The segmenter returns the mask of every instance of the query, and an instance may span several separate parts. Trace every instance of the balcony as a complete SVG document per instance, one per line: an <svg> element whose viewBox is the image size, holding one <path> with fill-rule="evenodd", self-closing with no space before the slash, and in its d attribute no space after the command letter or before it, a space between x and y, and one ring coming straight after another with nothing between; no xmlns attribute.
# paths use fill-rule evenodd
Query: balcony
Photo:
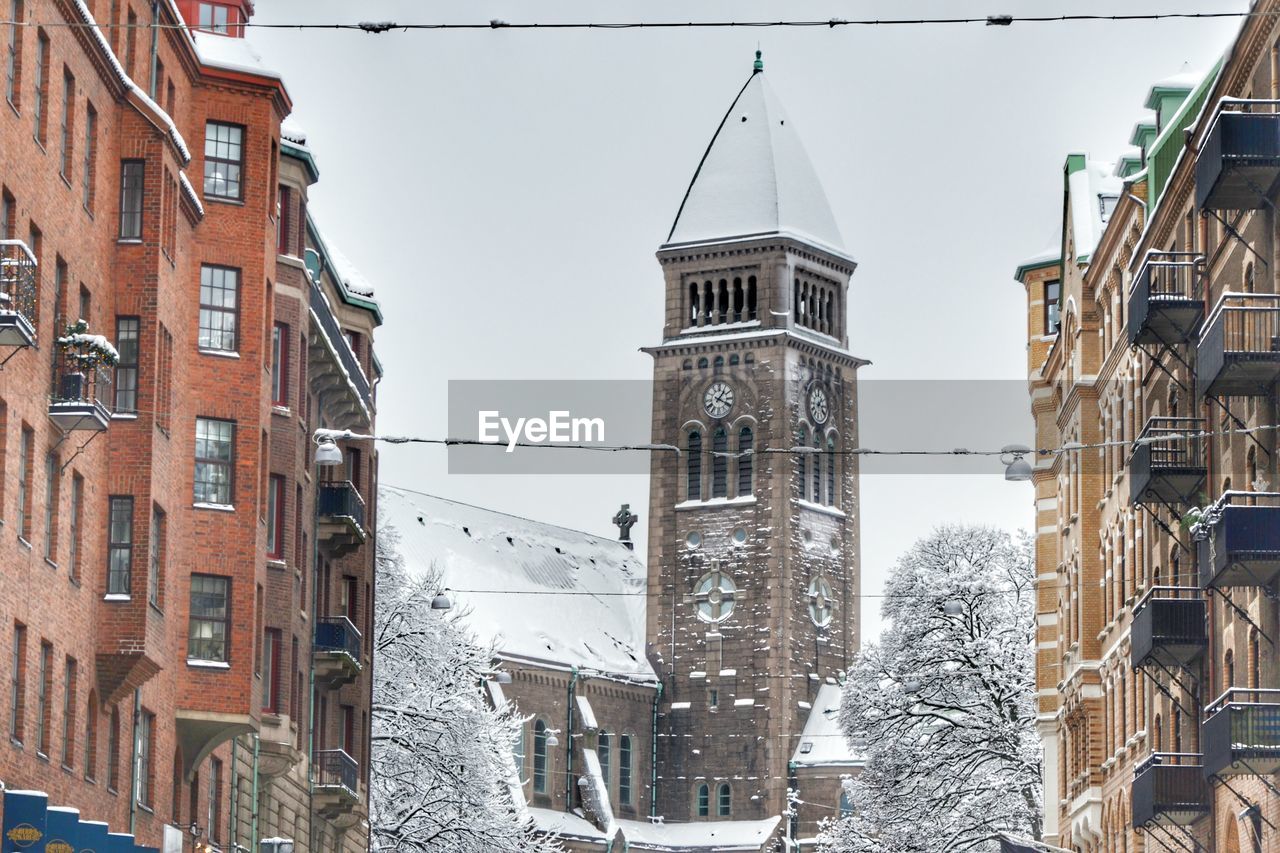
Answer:
<svg viewBox="0 0 1280 853"><path fill-rule="evenodd" d="M316 393L326 395L326 415L330 425L336 428L364 428L369 426L373 409L371 386L319 283L313 280L310 287L310 312L314 322L309 336L308 379Z"/></svg>
<svg viewBox="0 0 1280 853"><path fill-rule="evenodd" d="M1190 499L1205 480L1206 472L1204 422L1197 418L1150 418L1134 443L1130 466L1130 500L1135 504L1158 502L1164 504L1191 503Z"/></svg>
<svg viewBox="0 0 1280 853"><path fill-rule="evenodd" d="M1201 589L1229 587L1262 587L1271 584L1280 572L1280 493L1240 492L1227 493L1208 509L1192 532L1197 544Z"/></svg>
<svg viewBox="0 0 1280 853"><path fill-rule="evenodd" d="M1203 769L1206 776L1270 774L1280 770L1280 690L1266 689L1231 688L1207 707L1201 731L1203 754Z"/></svg>
<svg viewBox="0 0 1280 853"><path fill-rule="evenodd" d="M1204 257L1194 253L1152 252L1148 253L1132 284L1129 300L1128 331L1130 344L1165 344L1184 343L1191 340L1200 323L1205 308L1200 284Z"/></svg>
<svg viewBox="0 0 1280 853"><path fill-rule="evenodd" d="M101 431L106 429L111 420L112 378L111 368L118 362L118 353L103 336L90 334L84 321L80 320L67 326L64 335L58 338L53 368L53 381L49 409L49 417L64 431L84 430Z"/></svg>
<svg viewBox="0 0 1280 853"><path fill-rule="evenodd" d="M1136 669L1148 663L1187 666L1193 662L1207 649L1206 602L1200 589L1179 587L1154 587L1135 606L1131 628L1131 665Z"/></svg>
<svg viewBox="0 0 1280 853"><path fill-rule="evenodd" d="M368 534L364 524L365 516L365 502L356 487L349 481L320 483L317 501L317 539L320 546L336 557L352 552L367 540Z"/></svg>
<svg viewBox="0 0 1280 853"><path fill-rule="evenodd" d="M1209 814L1209 790L1199 754L1167 753L1154 753L1136 766L1132 791L1132 818L1135 829L1154 823L1188 825Z"/></svg>
<svg viewBox="0 0 1280 853"><path fill-rule="evenodd" d="M1203 327L1197 350L1197 391L1200 396L1266 396L1280 376L1280 294L1224 293Z"/></svg>
<svg viewBox="0 0 1280 853"><path fill-rule="evenodd" d="M1197 209L1228 210L1262 209L1270 190L1280 172L1280 114L1271 111L1276 101L1223 101L1219 107L1197 156L1195 176Z"/></svg>
<svg viewBox="0 0 1280 853"><path fill-rule="evenodd" d="M354 681L361 671L362 636L346 616L322 617L317 622L313 651L316 683L335 690Z"/></svg>
<svg viewBox="0 0 1280 853"><path fill-rule="evenodd" d="M28 347L35 343L36 335L35 327L38 284L37 259L24 242L19 240L0 240L0 346Z"/></svg>
<svg viewBox="0 0 1280 853"><path fill-rule="evenodd" d="M331 820L351 813L359 803L359 767L355 760L342 749L316 751L312 769L315 781L313 800L315 807L322 817Z"/></svg>

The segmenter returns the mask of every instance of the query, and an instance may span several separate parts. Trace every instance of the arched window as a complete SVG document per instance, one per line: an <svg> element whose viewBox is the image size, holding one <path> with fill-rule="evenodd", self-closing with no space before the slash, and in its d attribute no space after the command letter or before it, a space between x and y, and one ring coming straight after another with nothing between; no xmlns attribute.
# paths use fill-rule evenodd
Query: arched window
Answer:
<svg viewBox="0 0 1280 853"><path fill-rule="evenodd" d="M738 355L735 353L729 356L729 366L737 366L740 360Z"/></svg>
<svg viewBox="0 0 1280 853"><path fill-rule="evenodd" d="M687 499L693 501L701 500L702 435L697 429L690 431L687 436L686 459L687 481L686 485Z"/></svg>
<svg viewBox="0 0 1280 853"><path fill-rule="evenodd" d="M743 497L753 493L753 432L749 426L744 426L739 430L737 453L741 454L737 458L737 497Z"/></svg>
<svg viewBox="0 0 1280 853"><path fill-rule="evenodd" d="M709 325L713 323L714 300L713 285L711 281L705 281L702 309L703 313L703 325Z"/></svg>
<svg viewBox="0 0 1280 853"><path fill-rule="evenodd" d="M534 728L533 786L535 793L547 794L548 772L548 732L546 723L541 720L536 720Z"/></svg>
<svg viewBox="0 0 1280 853"><path fill-rule="evenodd" d="M796 466L799 488L799 498L805 499L807 492L807 482L808 458L809 454L802 452L794 454L796 459ZM801 424L797 434L796 443L797 447L803 448L808 446L808 430L807 425Z"/></svg>
<svg viewBox="0 0 1280 853"><path fill-rule="evenodd" d="M729 297L728 282L724 279L720 279L718 285L718 323L724 323L728 321L729 311Z"/></svg>
<svg viewBox="0 0 1280 853"><path fill-rule="evenodd" d="M698 365L697 365L700 370L706 370L709 365L709 360L705 357L701 357L698 361Z"/></svg>
<svg viewBox="0 0 1280 853"><path fill-rule="evenodd" d="M851 816L853 812L852 804L847 791L842 787L839 799L838 808L838 817L843 818Z"/></svg>
<svg viewBox="0 0 1280 853"><path fill-rule="evenodd" d="M691 371L693 367L693 363L691 359L684 359L682 366L683 370L687 371Z"/></svg>
<svg viewBox="0 0 1280 853"><path fill-rule="evenodd" d="M815 503L821 503L822 466L825 461L821 452L822 447L820 434L815 430L813 437L813 447L816 452L812 455L814 460L811 470L812 485L811 494L811 500Z"/></svg>
<svg viewBox="0 0 1280 853"><path fill-rule="evenodd" d="M621 805L626 806L631 805L632 800L633 753L631 736L625 734L620 737L619 744L619 801Z"/></svg>
<svg viewBox="0 0 1280 853"><path fill-rule="evenodd" d="M718 788L717 797L717 815L721 817L727 817L731 815L731 791L729 783L721 783Z"/></svg>
<svg viewBox="0 0 1280 853"><path fill-rule="evenodd" d="M757 282L755 276L748 276L746 303L747 303L747 320L757 320Z"/></svg>
<svg viewBox="0 0 1280 853"><path fill-rule="evenodd" d="M732 318L734 323L743 321L743 314L745 299L741 277L736 277L733 281L733 292L732 299L733 313Z"/></svg>
<svg viewBox="0 0 1280 853"><path fill-rule="evenodd" d="M712 485L712 498L720 498L727 497L728 447L727 432L723 427L719 427L713 432Z"/></svg>
<svg viewBox="0 0 1280 853"><path fill-rule="evenodd" d="M689 308L688 325L691 327L697 326L699 322L700 304L698 284L696 282L689 285Z"/></svg>
<svg viewBox="0 0 1280 853"><path fill-rule="evenodd" d="M527 751L527 735L525 726L521 725L518 730L513 742L513 758L517 771L518 780L523 784L527 781L526 759Z"/></svg>
<svg viewBox="0 0 1280 853"><path fill-rule="evenodd" d="M836 452L836 443L835 436L829 434L827 438L826 481L826 504L833 506L836 504L836 471L838 458Z"/></svg>
<svg viewBox="0 0 1280 853"><path fill-rule="evenodd" d="M705 782L696 786L695 791L695 812L697 817L708 817L710 812L710 796L709 787Z"/></svg>
<svg viewBox="0 0 1280 853"><path fill-rule="evenodd" d="M793 306L794 322L799 324L802 317L802 294L800 281L797 277L794 281L793 300Z"/></svg>
<svg viewBox="0 0 1280 853"><path fill-rule="evenodd" d="M713 365L713 373L717 375L723 373L724 363L724 358L722 355L718 355L714 358Z"/></svg>
<svg viewBox="0 0 1280 853"><path fill-rule="evenodd" d="M601 771L602 781L607 794L611 787L611 735L606 732L600 732L598 736L597 750Z"/></svg>

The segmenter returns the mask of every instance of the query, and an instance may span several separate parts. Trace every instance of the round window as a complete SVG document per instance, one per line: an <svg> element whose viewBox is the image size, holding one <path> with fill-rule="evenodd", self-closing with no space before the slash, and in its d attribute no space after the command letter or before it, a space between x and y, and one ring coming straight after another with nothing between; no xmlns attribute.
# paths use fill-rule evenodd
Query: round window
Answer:
<svg viewBox="0 0 1280 853"><path fill-rule="evenodd" d="M736 592L736 587L731 579L717 569L706 575L695 586L694 595L699 619L708 622L721 622L729 616L734 608Z"/></svg>
<svg viewBox="0 0 1280 853"><path fill-rule="evenodd" d="M696 548L700 546L702 540L701 533L694 531L687 534L687 543L690 548Z"/></svg>
<svg viewBox="0 0 1280 853"><path fill-rule="evenodd" d="M831 623L833 612L832 591L831 586L825 577L817 576L812 579L808 587L809 613L812 621L818 627L824 627Z"/></svg>
<svg viewBox="0 0 1280 853"><path fill-rule="evenodd" d="M733 531L732 535L734 543L742 544L746 542L747 534L744 528L738 528Z"/></svg>

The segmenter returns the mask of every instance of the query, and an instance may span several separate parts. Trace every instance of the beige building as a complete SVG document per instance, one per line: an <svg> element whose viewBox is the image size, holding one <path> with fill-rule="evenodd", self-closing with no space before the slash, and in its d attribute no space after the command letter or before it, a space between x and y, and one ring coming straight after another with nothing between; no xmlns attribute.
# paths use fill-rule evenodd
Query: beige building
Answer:
<svg viewBox="0 0 1280 853"><path fill-rule="evenodd" d="M1260 0L1220 62L1203 73L1171 77L1152 86L1128 142L1112 163L1073 153L1066 158L1060 240L1016 271L1028 297L1028 374L1038 447L1064 450L1040 456L1036 467L1039 726L1044 746L1046 841L1073 850L1280 850L1280 793L1273 775L1280 763L1280 682L1273 662L1277 636L1276 575L1280 566L1280 495L1277 489L1275 382L1280 378L1280 297L1277 293L1276 179L1280 174L1280 47L1279 2Z"/></svg>

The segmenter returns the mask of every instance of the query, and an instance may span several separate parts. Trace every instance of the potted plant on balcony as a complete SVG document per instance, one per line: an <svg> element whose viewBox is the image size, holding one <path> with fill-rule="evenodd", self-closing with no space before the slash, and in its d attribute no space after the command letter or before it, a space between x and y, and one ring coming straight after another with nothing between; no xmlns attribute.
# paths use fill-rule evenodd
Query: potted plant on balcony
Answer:
<svg viewBox="0 0 1280 853"><path fill-rule="evenodd" d="M87 322L82 318L72 323L67 325L63 334L56 341L65 365L64 372L59 376L55 393L58 401L77 401L86 399L89 392L89 374L99 368L117 366L120 354L104 336L90 333Z"/></svg>

